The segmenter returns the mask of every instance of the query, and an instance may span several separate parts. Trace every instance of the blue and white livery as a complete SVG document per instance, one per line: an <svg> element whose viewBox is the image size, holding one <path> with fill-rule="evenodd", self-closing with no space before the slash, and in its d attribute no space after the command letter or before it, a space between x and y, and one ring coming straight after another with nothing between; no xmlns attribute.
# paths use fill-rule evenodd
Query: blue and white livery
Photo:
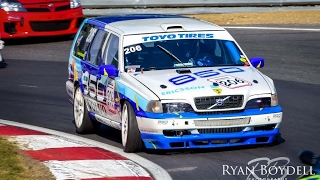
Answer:
<svg viewBox="0 0 320 180"><path fill-rule="evenodd" d="M67 92L73 105L75 125L78 133L85 133L98 130L101 123L105 124L121 131L124 152L135 152L144 149L208 148L273 143L279 133L279 127L282 120L282 110L278 102L276 89L272 80L257 69L264 66L263 58L248 58L231 35L223 28L213 24L192 18L174 15L129 15L89 18L84 20L76 36L71 48L68 68L69 76L66 86Z"/></svg>

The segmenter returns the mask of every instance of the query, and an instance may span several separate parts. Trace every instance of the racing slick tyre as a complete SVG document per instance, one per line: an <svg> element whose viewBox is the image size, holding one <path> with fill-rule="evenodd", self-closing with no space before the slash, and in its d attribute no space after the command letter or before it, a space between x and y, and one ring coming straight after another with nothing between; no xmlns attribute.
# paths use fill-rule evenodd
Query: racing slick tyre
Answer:
<svg viewBox="0 0 320 180"><path fill-rule="evenodd" d="M140 136L140 132L138 126L134 110L130 103L127 101L125 101L122 107L122 111L121 118L122 124L121 133L122 139L122 143L124 147L124 152L131 153L140 151L144 149L144 144Z"/></svg>
<svg viewBox="0 0 320 180"><path fill-rule="evenodd" d="M75 91L73 107L73 111L76 129L77 133L78 133L82 134L91 132L99 129L100 125L100 123L96 121L91 120L86 105L85 100L82 94L80 87L77 86Z"/></svg>
<svg viewBox="0 0 320 180"><path fill-rule="evenodd" d="M7 63L3 59L2 60L0 59L0 68L4 68L7 67ZM1 55L0 55L1 56ZM1 57L0 58L1 58Z"/></svg>

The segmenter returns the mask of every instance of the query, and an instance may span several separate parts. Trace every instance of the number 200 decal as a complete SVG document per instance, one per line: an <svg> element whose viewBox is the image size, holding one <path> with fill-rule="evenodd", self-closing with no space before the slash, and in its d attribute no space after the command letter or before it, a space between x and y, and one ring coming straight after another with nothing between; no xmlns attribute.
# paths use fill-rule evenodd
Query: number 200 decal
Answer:
<svg viewBox="0 0 320 180"><path fill-rule="evenodd" d="M236 67L230 67L226 68L219 68L218 71L210 70L201 71L193 73L196 77L187 74L185 75L178 76L173 78L169 79L169 82L173 83L175 85L181 85L186 83L191 82L197 79L196 76L197 77L202 78L206 78L216 76L221 74L222 73L231 73L244 72L244 70Z"/></svg>

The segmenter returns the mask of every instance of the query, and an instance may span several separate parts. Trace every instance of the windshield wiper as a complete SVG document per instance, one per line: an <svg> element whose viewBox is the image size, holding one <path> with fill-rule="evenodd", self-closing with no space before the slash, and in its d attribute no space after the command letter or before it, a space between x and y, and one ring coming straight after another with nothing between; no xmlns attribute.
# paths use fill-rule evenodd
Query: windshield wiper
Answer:
<svg viewBox="0 0 320 180"><path fill-rule="evenodd" d="M165 48L159 45L156 46L165 52L169 55L175 60L182 64L183 66L187 67L181 60L169 51Z"/></svg>

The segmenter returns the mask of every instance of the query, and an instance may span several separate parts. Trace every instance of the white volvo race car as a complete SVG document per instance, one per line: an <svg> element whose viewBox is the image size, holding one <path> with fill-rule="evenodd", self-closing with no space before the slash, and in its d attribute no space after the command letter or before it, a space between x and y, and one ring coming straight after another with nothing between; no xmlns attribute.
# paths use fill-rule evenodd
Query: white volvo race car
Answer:
<svg viewBox="0 0 320 180"><path fill-rule="evenodd" d="M231 35L223 28L213 24L192 18L175 15L127 15L89 18L84 20L76 36L71 49L68 69L69 77L66 83L66 89L74 108L74 117L77 133L84 133L91 132L98 129L101 123L117 129L121 130L122 142L125 152L135 152L144 148L153 149L202 148L208 148L273 143L279 133L279 126L282 120L282 110L278 102L276 89L272 80L257 69L264 66L264 58L248 58Z"/></svg>

